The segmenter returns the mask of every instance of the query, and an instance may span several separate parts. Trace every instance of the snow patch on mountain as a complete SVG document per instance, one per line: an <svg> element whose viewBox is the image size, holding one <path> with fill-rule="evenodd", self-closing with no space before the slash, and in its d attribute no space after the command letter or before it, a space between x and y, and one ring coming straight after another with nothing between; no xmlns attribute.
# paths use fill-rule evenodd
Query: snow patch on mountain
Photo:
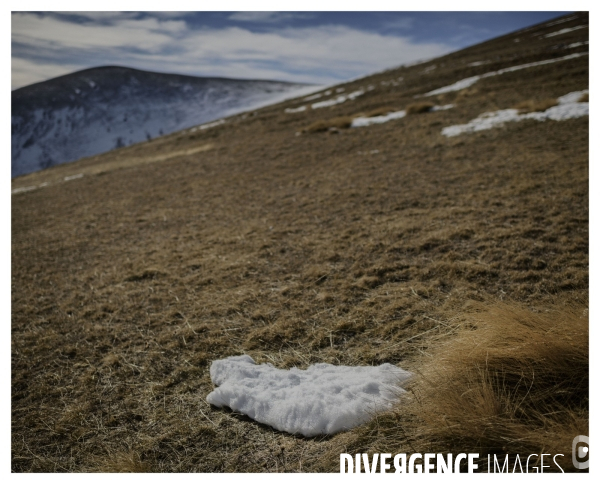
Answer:
<svg viewBox="0 0 600 484"><path fill-rule="evenodd" d="M249 109L254 109L300 95L305 95L323 87L280 82L208 78L155 73L118 67L105 67L85 70L12 91L11 142L12 153L11 168L13 177L154 138L231 115Z"/></svg>

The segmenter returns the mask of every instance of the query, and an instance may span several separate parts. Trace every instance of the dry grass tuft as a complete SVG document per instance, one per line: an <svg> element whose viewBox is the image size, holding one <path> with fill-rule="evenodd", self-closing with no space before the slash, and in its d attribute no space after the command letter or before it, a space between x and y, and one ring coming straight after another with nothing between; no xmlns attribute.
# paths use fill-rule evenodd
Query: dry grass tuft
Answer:
<svg viewBox="0 0 600 484"><path fill-rule="evenodd" d="M140 455L132 450L119 452L104 458L96 463L97 466L95 470L98 472L107 473L146 473L151 472L151 466L147 463L141 460Z"/></svg>
<svg viewBox="0 0 600 484"><path fill-rule="evenodd" d="M477 452L481 455L494 454L526 455L534 453L561 453L566 456L559 462L566 471L570 466L571 440L578 434L588 435L589 395L589 350L587 311L582 307L566 307L537 312L514 304L494 303L490 308L478 309L467 317L460 332L437 349L426 360L410 388L414 397L405 409L416 417L411 433L416 436L416 447L424 449L428 447L443 452Z"/></svg>
<svg viewBox="0 0 600 484"><path fill-rule="evenodd" d="M416 102L418 103L413 103L408 105L406 108L406 113L409 114L418 114L428 112L435 106L432 102Z"/></svg>
<svg viewBox="0 0 600 484"><path fill-rule="evenodd" d="M578 102L589 102L589 93L584 93L578 100Z"/></svg>
<svg viewBox="0 0 600 484"><path fill-rule="evenodd" d="M313 123L307 127L302 130L302 132L311 133L321 132L328 131L332 129L345 129L351 127L353 117L347 116L342 117L338 117L327 120L320 120Z"/></svg>
<svg viewBox="0 0 600 484"><path fill-rule="evenodd" d="M368 112L365 116L365 117L369 117L384 116L391 112L397 111L398 110L390 107L381 107L372 110Z"/></svg>
<svg viewBox="0 0 600 484"><path fill-rule="evenodd" d="M544 99L546 100L539 101L529 100L521 102L515 106L515 109L518 109L520 114L524 114L534 112L542 112L559 104L556 99Z"/></svg>

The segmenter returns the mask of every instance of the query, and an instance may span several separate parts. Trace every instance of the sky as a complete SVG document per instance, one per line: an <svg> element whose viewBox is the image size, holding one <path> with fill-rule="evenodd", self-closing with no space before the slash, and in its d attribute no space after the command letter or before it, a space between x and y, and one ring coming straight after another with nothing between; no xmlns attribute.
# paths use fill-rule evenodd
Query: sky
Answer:
<svg viewBox="0 0 600 484"><path fill-rule="evenodd" d="M267 79L320 84L332 84L412 62L429 59L522 28L568 13L564 12L396 12L261 12L255 11L225 12L11 12L11 85L14 89L86 68L108 65L117 65L159 72L250 79Z"/></svg>

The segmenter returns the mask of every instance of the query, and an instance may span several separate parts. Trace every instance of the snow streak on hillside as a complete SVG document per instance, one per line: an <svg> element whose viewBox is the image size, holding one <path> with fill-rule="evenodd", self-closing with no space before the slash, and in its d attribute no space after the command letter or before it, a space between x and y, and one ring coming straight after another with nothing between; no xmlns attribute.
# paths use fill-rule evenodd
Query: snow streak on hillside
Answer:
<svg viewBox="0 0 600 484"><path fill-rule="evenodd" d="M255 108L298 94L305 94L308 86L281 82L206 78L154 73L118 67L104 67L82 71L12 91L12 177L24 174L150 139L249 109Z"/></svg>

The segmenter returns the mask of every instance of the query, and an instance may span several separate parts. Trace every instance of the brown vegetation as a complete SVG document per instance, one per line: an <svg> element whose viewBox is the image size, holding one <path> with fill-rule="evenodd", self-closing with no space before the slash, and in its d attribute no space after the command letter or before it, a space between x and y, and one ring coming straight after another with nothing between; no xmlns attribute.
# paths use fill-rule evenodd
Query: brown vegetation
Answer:
<svg viewBox="0 0 600 484"><path fill-rule="evenodd" d="M147 470L159 472L339 471L339 453L449 451L462 443L474 449L559 449L567 456L566 440L585 430L587 414L583 376L585 340L582 310L588 303L589 119L580 118L550 123L507 123L505 127L449 139L440 134L442 127L463 123L496 106L514 106L520 99L553 98L589 87L587 56L479 80L476 91L452 109L326 136L294 136L327 112L342 118L380 106L407 106L416 96L473 74L458 67L482 59L499 59L480 72L547 59L556 39L540 36L530 50L520 49L514 34L445 56L426 77L419 66L396 69L345 85L349 91L378 86L352 101L290 118L283 110L294 101L260 109L255 116L236 116L211 129L183 132L12 180L13 187L48 185L12 196L11 257L11 464L13 472L59 472ZM208 370L212 360L244 353L283 369L321 362L349 365L395 364L424 377L412 387L417 399L360 427L336 435L305 439L273 430L236 413L212 407L204 400L213 387ZM461 405L474 407L481 426L456 411ZM454 422L452 429L440 428L436 408ZM582 40L586 29L564 34L567 42ZM401 78L403 88L381 87L380 81ZM438 385L448 394L435 408L433 399ZM559 370L562 358L569 358L575 369ZM454 103L459 93L445 93L443 103ZM539 26L529 33L553 32L555 27ZM65 182L63 178L80 173L86 176ZM586 22L587 14L579 14L573 22ZM488 366L481 364L488 343ZM441 375L457 380L454 388ZM567 335L566 324L578 329Z"/></svg>
<svg viewBox="0 0 600 484"><path fill-rule="evenodd" d="M578 100L578 102L589 102L589 93L584 93Z"/></svg>
<svg viewBox="0 0 600 484"><path fill-rule="evenodd" d="M302 130L303 132L312 133L328 131L332 129L345 129L350 127L352 123L352 117L348 116L343 116L325 120L321 120L314 122L307 127Z"/></svg>
<svg viewBox="0 0 600 484"><path fill-rule="evenodd" d="M381 107L369 111L365 116L365 117L369 117L384 116L391 112L397 111L396 109L389 107Z"/></svg>
<svg viewBox="0 0 600 484"><path fill-rule="evenodd" d="M414 445L439 451L477 452L481 455L510 453L511 465L517 453L525 456L536 453L565 454L559 463L566 469L572 469L571 456L565 453L576 434L588 435L589 401L589 351L587 306L548 307L536 312L518 305L499 302L486 305L466 317L458 334L441 345L426 358L411 389L415 396L409 408L417 418L410 432L414 437Z"/></svg>
<svg viewBox="0 0 600 484"><path fill-rule="evenodd" d="M534 112L541 112L545 111L550 108L558 105L558 101L555 99L547 99L539 101L529 100L518 103L515 107L519 112L520 114L524 114Z"/></svg>
<svg viewBox="0 0 600 484"><path fill-rule="evenodd" d="M434 107L434 103L430 102L418 102L409 104L406 108L406 114L418 114L428 112Z"/></svg>

